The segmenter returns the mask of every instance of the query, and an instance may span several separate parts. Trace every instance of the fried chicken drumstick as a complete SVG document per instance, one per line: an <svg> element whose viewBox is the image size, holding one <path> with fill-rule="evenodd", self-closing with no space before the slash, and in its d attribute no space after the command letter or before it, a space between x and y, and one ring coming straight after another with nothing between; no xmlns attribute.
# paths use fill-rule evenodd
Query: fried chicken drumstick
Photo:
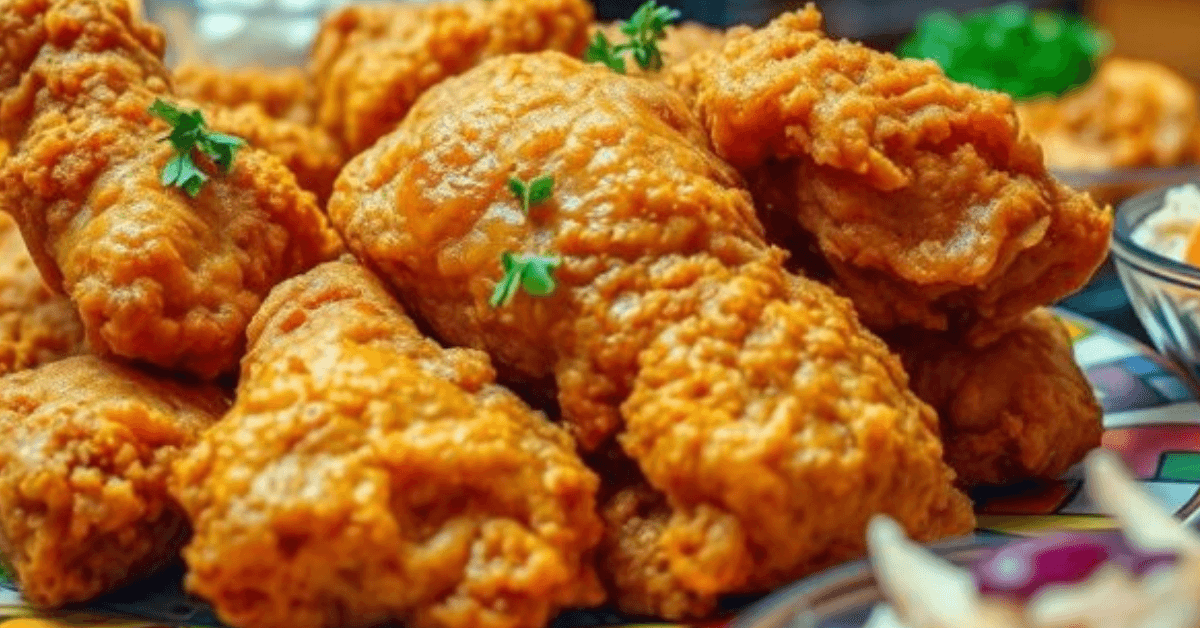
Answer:
<svg viewBox="0 0 1200 628"><path fill-rule="evenodd" d="M243 628L339 628L374 625L393 617L414 628L541 628L561 606L598 604L604 597L590 557L603 529L594 502L600 480L579 460L569 435L495 382L488 357L475 350L444 349L422 336L375 276L354 262L326 263L275 288L249 328L249 347L234 408L177 467L172 487L189 514L196 534L185 552L189 589L211 601L224 622Z"/></svg>
<svg viewBox="0 0 1200 628"><path fill-rule="evenodd" d="M167 493L167 477L171 462L189 447L228 407L221 391L214 387L181 384L92 356L78 356L0 378L0 552L14 568L23 598L37 605L51 607L87 600L147 574L176 558L188 527L183 512Z"/></svg>
<svg viewBox="0 0 1200 628"><path fill-rule="evenodd" d="M1056 478L1100 444L1103 416L1090 384L1076 363L1067 329L1049 310L1037 309L987 347L974 349L946 334L933 332L899 333L887 338L908 371L914 392L938 411L947 460L955 470L961 484L1005 484L1032 478Z"/></svg>
<svg viewBox="0 0 1200 628"><path fill-rule="evenodd" d="M294 177L277 158L253 147L242 150L227 175L214 174L195 198L160 181L164 166L173 155L168 125L146 111L158 99L171 100L168 75L161 62L162 32L132 16L126 0L0 0L0 106L0 135L11 143L11 152L0 168L0 208L15 216L32 255L50 285L65 292L76 305L92 348L101 354L113 354L210 377L235 367L244 343L244 328L264 296L276 283L336 254L340 242L324 221L312 195L298 188Z"/></svg>
<svg viewBox="0 0 1200 628"><path fill-rule="evenodd" d="M558 50L578 57L585 49L593 14L592 6L585 0L456 0L443 2L366 4L343 8L325 19L314 46L311 66L318 88L318 121L354 155L394 128L422 92L442 80L473 67L483 59L509 53Z"/></svg>
<svg viewBox="0 0 1200 628"><path fill-rule="evenodd" d="M588 65L554 51L493 59L426 92L395 131L347 164L330 199L330 217L355 252L385 275L446 343L486 349L499 364L529 380L553 377L564 418L588 450L620 431L620 443L670 508L655 539L636 548L662 556L650 572L608 573L623 609L672 617L707 613L721 593L762 590L861 552L866 521L875 512L890 512L925 540L965 531L973 524L969 503L952 485L953 475L943 462L934 413L911 393L898 360L858 322L850 303L820 284L785 273L780 252L766 245L739 175L708 150L702 129L675 92L663 85ZM561 256L555 293L544 299L521 293L501 308L490 305L504 252ZM511 177L526 181L552 175L553 193L526 213L508 185ZM646 590L652 579L690 601L681 606ZM608 565L648 565L649 561L604 561Z"/></svg>
<svg viewBox="0 0 1200 628"><path fill-rule="evenodd" d="M985 343L1037 306L1055 301L1085 284L1106 253L1112 214L1050 177L1037 144L1019 127L1011 98L948 80L934 62L899 59L850 42L830 40L821 31L821 15L810 5L806 10L785 14L760 30L728 39L719 53L697 55L674 71L680 73L716 151L746 177L760 211L782 213L812 236L834 275L838 289L852 298L865 323L879 332L907 324L933 329L977 327L971 341Z"/></svg>

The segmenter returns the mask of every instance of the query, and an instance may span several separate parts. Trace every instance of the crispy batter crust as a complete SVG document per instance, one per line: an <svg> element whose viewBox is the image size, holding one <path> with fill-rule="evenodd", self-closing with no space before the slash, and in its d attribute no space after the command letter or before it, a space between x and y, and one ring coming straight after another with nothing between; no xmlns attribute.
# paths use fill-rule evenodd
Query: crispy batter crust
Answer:
<svg viewBox="0 0 1200 628"><path fill-rule="evenodd" d="M1068 332L1052 313L1040 308L1025 317L1022 322L984 349L972 349L951 336L926 333L899 334L889 342L899 354L917 395L934 407L939 414L947 461L955 469L962 484L1007 484L1031 478L1055 479L1099 445L1103 431L1102 413L1090 384L1075 361Z"/></svg>
<svg viewBox="0 0 1200 628"><path fill-rule="evenodd" d="M594 10L586 0L469 0L418 4L364 5L350 6L333 13L324 22L314 47L311 66L318 86L318 121L353 154L359 153L395 127L422 92L447 77L454 76L491 57L511 53L556 49L577 57L584 51Z"/></svg>
<svg viewBox="0 0 1200 628"><path fill-rule="evenodd" d="M597 604L604 598L590 557L603 529L594 505L599 479L578 459L570 436L495 383L487 356L473 350L445 350L421 335L378 280L355 262L330 262L277 287L250 327L250 345L234 409L176 469L173 490L188 511L197 532L184 554L189 566L188 588L211 601L224 621L245 628L300 628L370 626L392 617L416 628L541 628L563 606Z"/></svg>
<svg viewBox="0 0 1200 628"><path fill-rule="evenodd" d="M0 45L17 53L0 61L0 133L12 143L13 151L0 167L0 206L14 215L37 264L50 285L67 293L77 307L92 349L210 377L235 367L243 347L245 326L264 295L278 282L336 254L341 242L327 225L311 194L302 190L279 159L255 148L241 151L231 173L213 176L196 199L161 183L159 174L174 150L160 139L168 133L167 125L146 111L156 98L172 99L161 60L162 34L131 15L125 0L4 0L0 7Z"/></svg>
<svg viewBox="0 0 1200 628"><path fill-rule="evenodd" d="M6 214L0 212L0 375L35 367L81 352L84 348L83 328L69 299L52 291L46 284L28 252L15 222Z"/></svg>
<svg viewBox="0 0 1200 628"><path fill-rule="evenodd" d="M729 40L694 79L694 105L717 151L746 176L760 211L783 213L812 234L835 275L838 288L853 299L865 322L879 331L912 324L932 329L978 325L973 341L983 343L1039 305L1051 302L1082 286L1105 256L1111 225L1111 213L1054 180L1046 171L1038 145L1019 128L1011 98L949 81L932 61L902 60L850 42L828 39L820 30L820 14L811 5L805 10L784 14L764 28Z"/></svg>
<svg viewBox="0 0 1200 628"><path fill-rule="evenodd" d="M549 52L491 60L426 92L399 127L346 167L330 202L330 216L353 250L381 271L446 342L486 349L502 366L531 377L554 375L562 413L588 450L615 434L670 510L651 524L622 527L638 538L609 541L624 557L602 557L623 609L675 618L707 613L721 593L763 590L862 552L866 520L873 512L888 511L925 540L965 531L974 522L966 498L950 486L954 476L944 464L933 412L911 394L898 360L858 322L850 303L820 284L784 273L781 252L767 247L740 178L706 148L704 133L677 93L661 85ZM501 309L486 303L501 273L499 257L505 250L561 254L557 291L547 299L521 295ZM506 184L510 175L524 179L553 175L553 195L524 217Z"/></svg>
<svg viewBox="0 0 1200 628"><path fill-rule="evenodd" d="M182 512L166 492L170 463L197 441L198 435L221 415L227 405L221 391L213 387L185 385L91 356L78 356L0 378L0 550L14 568L24 598L39 606L57 606L89 599L150 572L175 558L186 535L187 523Z"/></svg>

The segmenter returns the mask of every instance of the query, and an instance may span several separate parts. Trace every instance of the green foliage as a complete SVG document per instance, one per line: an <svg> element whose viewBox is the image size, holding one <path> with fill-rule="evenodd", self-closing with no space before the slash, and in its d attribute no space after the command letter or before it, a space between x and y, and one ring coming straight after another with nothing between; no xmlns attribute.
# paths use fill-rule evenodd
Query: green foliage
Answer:
<svg viewBox="0 0 1200 628"><path fill-rule="evenodd" d="M902 57L933 59L942 67L949 78L985 89L1005 92L1017 99L1028 99L1043 95L1058 96L1086 82L1094 72L1100 57L1107 51L1109 44L1107 36L1087 21L1067 14L1045 11L1031 11L1022 4L1011 3L958 17L945 11L930 12L921 19L915 31L897 50Z"/></svg>

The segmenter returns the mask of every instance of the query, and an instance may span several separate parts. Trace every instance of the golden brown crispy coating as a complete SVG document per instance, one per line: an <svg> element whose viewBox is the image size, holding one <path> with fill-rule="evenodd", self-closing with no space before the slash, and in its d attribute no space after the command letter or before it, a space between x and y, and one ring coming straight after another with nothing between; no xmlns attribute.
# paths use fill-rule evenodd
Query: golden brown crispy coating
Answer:
<svg viewBox="0 0 1200 628"><path fill-rule="evenodd" d="M303 189L313 192L317 197L318 203L323 206L346 159L341 146L323 129L289 120L269 117L257 104L244 104L233 108L209 106L208 121L214 129L241 137L252 146L276 155L296 177L297 182Z"/></svg>
<svg viewBox="0 0 1200 628"><path fill-rule="evenodd" d="M318 121L353 154L359 153L397 125L420 94L443 79L461 73L487 58L509 53L558 50L578 57L585 48L594 10L586 0L467 0L463 1L349 6L334 13L324 21L314 47L312 65L318 88Z"/></svg>
<svg viewBox="0 0 1200 628"><path fill-rule="evenodd" d="M898 360L857 321L850 303L819 284L785 274L781 252L767 247L739 176L707 149L703 132L681 98L665 86L549 52L493 59L426 92L398 128L346 166L330 201L330 216L353 250L379 268L447 343L484 348L502 365L531 379L553 374L563 415L589 450L625 425L620 442L671 507L657 540L628 546L666 559L655 593L641 573L608 573L624 609L675 617L707 613L722 593L769 588L829 563L861 553L867 516L880 511L892 513L925 540L964 531L973 524L969 504L951 485L952 474L942 461L934 414L911 394ZM504 308L489 307L503 251L552 253L563 257L557 292L545 299L521 293ZM524 216L506 183L512 175L524 179L553 175L553 195ZM603 564L632 570L651 561L603 559Z"/></svg>
<svg viewBox="0 0 1200 628"><path fill-rule="evenodd" d="M73 306L66 297L56 294L47 286L27 250L15 222L6 214L0 211L0 375L37 366L81 352L84 348L83 329Z"/></svg>
<svg viewBox="0 0 1200 628"><path fill-rule="evenodd" d="M899 334L890 340L909 373L914 392L938 411L947 462L955 469L962 484L1005 484L1031 478L1056 478L1100 444L1103 417L1092 387L1076 363L1067 329L1051 312L1038 308L987 348L973 349L946 334L930 333Z"/></svg>
<svg viewBox="0 0 1200 628"><path fill-rule="evenodd" d="M146 111L157 98L171 99L166 72L161 63L162 34L132 16L124 0L1 0L0 5L0 45L17 52L0 60L0 134L12 141L13 151L0 168L0 206L14 215L37 264L50 285L67 293L77 307L92 349L210 377L236 366L244 341L244 328L265 294L279 281L335 254L341 243L328 227L311 194L299 188L294 177L276 157L255 148L240 151L230 174L214 174L196 199L160 183L160 172L174 151L163 139L168 126Z"/></svg>
<svg viewBox="0 0 1200 628"><path fill-rule="evenodd" d="M234 108L249 104L259 105L270 118L288 120L301 124L312 124L314 115L315 92L310 75L300 68L270 68L250 67L229 69L193 63L187 63L176 67L172 73L173 90L176 95L208 105L219 105Z"/></svg>
<svg viewBox="0 0 1200 628"><path fill-rule="evenodd" d="M1110 57L1105 61L1087 84L1057 100L1042 100L1019 104L1017 110L1024 125L1041 144L1049 167L1064 170L1096 170L1148 166L1173 166L1190 160L1193 134L1200 125L1200 105L1195 88L1184 78L1168 68L1153 62Z"/></svg>
<svg viewBox="0 0 1200 628"><path fill-rule="evenodd" d="M820 14L811 7L783 15L761 30L728 40L720 53L708 60L695 91L695 106L718 153L746 175L760 211L785 213L812 234L836 276L838 288L853 299L865 323L880 331L907 324L936 329L980 323L978 341L1019 319L1032 308L1054 300L1082 286L1105 256L1112 215L1048 176L1037 144L1021 133L1009 97L951 82L932 61L902 60L853 43L828 39L820 32Z"/></svg>
<svg viewBox="0 0 1200 628"><path fill-rule="evenodd" d="M151 572L175 558L186 536L187 525L183 512L167 493L168 468L228 406L222 392L214 387L185 385L92 356L77 356L0 378L0 550L13 566L24 598L41 607L84 601Z"/></svg>
<svg viewBox="0 0 1200 628"><path fill-rule="evenodd" d="M496 383L488 358L477 350L443 349L420 333L376 277L351 260L324 264L275 288L254 320L235 407L176 468L173 488L194 524L195 538L185 550L189 589L211 601L224 622L247 628L301 628L371 626L393 617L415 628L541 628L561 606L598 604L604 598L590 558L603 530L594 502L600 480L579 460L569 435Z"/></svg>

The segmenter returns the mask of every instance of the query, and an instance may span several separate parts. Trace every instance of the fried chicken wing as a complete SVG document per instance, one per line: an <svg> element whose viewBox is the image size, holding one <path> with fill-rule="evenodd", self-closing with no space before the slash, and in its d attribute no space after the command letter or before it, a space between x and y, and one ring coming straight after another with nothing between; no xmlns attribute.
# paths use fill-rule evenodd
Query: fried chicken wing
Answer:
<svg viewBox="0 0 1200 628"><path fill-rule="evenodd" d="M47 286L27 250L16 224L7 214L0 212L0 375L35 367L81 352L84 348L83 329L73 306L66 297L56 294Z"/></svg>
<svg viewBox="0 0 1200 628"><path fill-rule="evenodd" d="M477 350L443 349L422 335L376 277L353 261L329 262L274 289L253 321L236 405L177 468L172 488L190 515L196 534L183 553L189 567L188 588L211 601L224 622L245 628L299 628L371 626L393 617L415 628L541 628L561 606L598 604L604 598L590 558L603 529L594 502L599 480L578 458L569 435L495 382L489 359Z"/></svg>
<svg viewBox="0 0 1200 628"><path fill-rule="evenodd" d="M1054 301L1082 286L1105 256L1112 214L1049 176L1037 144L1019 128L1010 97L948 81L934 62L899 59L850 42L829 39L820 31L820 14L811 5L805 10L784 14L760 30L728 40L720 52L706 59L703 73L688 70L682 82L693 81L694 105L718 153L745 175L760 211L782 213L812 235L832 270L839 290L853 299L865 323L878 331L911 324L933 329L977 325L976 342L983 342L1039 305Z"/></svg>
<svg viewBox="0 0 1200 628"><path fill-rule="evenodd" d="M556 49L578 57L585 48L594 10L586 0L465 0L461 1L350 6L337 11L325 20L314 46L312 65L318 88L318 121L353 154L359 153L396 126L422 92L442 80L473 67L483 59L509 53Z"/></svg>
<svg viewBox="0 0 1200 628"><path fill-rule="evenodd" d="M252 67L229 69L186 62L172 71L173 92L179 96L209 105L218 105L234 108L249 104L259 105L268 117L308 125L314 122L315 89L310 76L301 68L264 68Z"/></svg>
<svg viewBox="0 0 1200 628"><path fill-rule="evenodd" d="M1049 311L1038 308L987 348L973 349L942 333L899 334L889 340L910 375L913 391L938 411L946 457L962 484L1005 484L1031 478L1056 478L1100 444L1103 417L1091 386L1075 361L1069 335L1061 322Z"/></svg>
<svg viewBox="0 0 1200 628"><path fill-rule="evenodd" d="M964 531L972 526L971 508L942 460L933 411L912 395L898 360L858 322L850 303L818 283L789 275L782 268L783 253L766 245L740 177L707 149L703 129L671 88L551 52L493 59L426 92L398 128L344 168L329 205L330 217L355 252L383 273L446 343L486 349L499 364L532 380L553 375L562 413L585 449L594 449L614 434L669 509L646 542L628 541L633 558L601 561L615 570L659 569L656 583L634 572L607 574L625 610L677 617L707 613L721 593L763 590L862 551L865 522L875 511L894 513L925 540ZM555 293L543 299L521 293L501 308L489 305L505 252L560 256ZM510 176L526 181L552 175L552 194L525 214L508 186Z"/></svg>
<svg viewBox="0 0 1200 628"><path fill-rule="evenodd" d="M160 174L175 150L165 141L169 127L146 111L158 98L171 100L167 73L161 62L162 32L132 16L125 0L0 0L0 47L8 52L0 61L0 134L12 143L12 152L0 167L0 207L15 216L32 255L49 285L68 294L79 311L91 348L103 354L114 354L209 377L235 367L243 349L245 326L267 292L278 282L336 254L341 242L328 226L314 199L277 158L253 147L239 152L229 174L215 172L194 200L178 188L164 187Z"/></svg>
<svg viewBox="0 0 1200 628"><path fill-rule="evenodd" d="M0 551L14 570L23 598L39 606L53 607L89 599L148 573L176 558L188 531L184 514L166 492L170 463L195 443L200 433L214 422L228 406L222 392L215 387L182 384L92 356L77 356L0 378Z"/></svg>

